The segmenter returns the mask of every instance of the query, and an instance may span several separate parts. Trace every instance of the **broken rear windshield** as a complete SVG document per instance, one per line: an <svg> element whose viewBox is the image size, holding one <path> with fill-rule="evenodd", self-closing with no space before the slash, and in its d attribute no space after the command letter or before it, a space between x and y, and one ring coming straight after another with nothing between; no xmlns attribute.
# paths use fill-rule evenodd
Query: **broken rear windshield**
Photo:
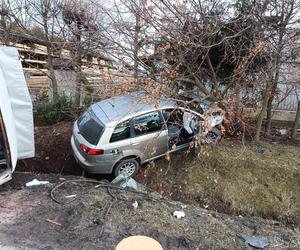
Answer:
<svg viewBox="0 0 300 250"><path fill-rule="evenodd" d="M81 135L90 143L94 145L98 143L103 131L104 127L101 123L95 116L95 115L92 110L90 110L86 112L78 119L77 124Z"/></svg>

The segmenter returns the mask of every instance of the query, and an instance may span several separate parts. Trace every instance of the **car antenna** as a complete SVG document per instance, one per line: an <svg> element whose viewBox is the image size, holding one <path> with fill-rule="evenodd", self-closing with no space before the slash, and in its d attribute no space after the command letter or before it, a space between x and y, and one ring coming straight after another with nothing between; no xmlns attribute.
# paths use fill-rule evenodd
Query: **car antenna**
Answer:
<svg viewBox="0 0 300 250"><path fill-rule="evenodd" d="M115 107L114 103L113 105L110 101L107 102L113 107Z"/></svg>

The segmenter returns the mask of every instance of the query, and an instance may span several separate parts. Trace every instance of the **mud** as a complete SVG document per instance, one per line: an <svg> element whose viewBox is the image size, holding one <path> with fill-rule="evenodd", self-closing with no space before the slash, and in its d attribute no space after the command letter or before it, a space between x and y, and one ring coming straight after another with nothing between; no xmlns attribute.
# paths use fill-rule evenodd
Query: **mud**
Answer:
<svg viewBox="0 0 300 250"><path fill-rule="evenodd" d="M151 196L147 196L110 188L95 188L93 184L83 182L66 184L54 192L55 198L62 202L66 202L65 196L71 194L77 194L77 199L69 203L59 204L50 199L50 191L58 183L64 182L61 178L68 179L79 178L73 176L16 174L12 181L0 187L0 204L6 208L0 208L0 244L1 248L18 249L113 249L120 240L131 235L144 235L152 237L160 242L165 249L244 249L244 242L238 235L242 232L251 235L258 235L267 237L270 243L269 249L298 249L300 236L299 231L290 229L283 226L279 222L264 220L259 218L233 217L223 214L210 211L193 206ZM49 180L51 184L45 187L26 188L25 183L34 178L41 180ZM186 216L179 220L171 215L176 210L185 210ZM139 207L135 210L131 204L138 200ZM59 224L53 224L46 221L49 219Z"/></svg>

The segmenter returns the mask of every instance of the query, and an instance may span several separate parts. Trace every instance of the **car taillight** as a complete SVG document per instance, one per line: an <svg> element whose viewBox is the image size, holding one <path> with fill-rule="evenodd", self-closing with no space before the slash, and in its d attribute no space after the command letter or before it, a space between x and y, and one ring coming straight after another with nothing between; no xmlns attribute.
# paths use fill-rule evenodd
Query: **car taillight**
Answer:
<svg viewBox="0 0 300 250"><path fill-rule="evenodd" d="M80 144L80 149L84 152L90 155L100 155L104 153L105 152L101 149L92 149L83 144Z"/></svg>

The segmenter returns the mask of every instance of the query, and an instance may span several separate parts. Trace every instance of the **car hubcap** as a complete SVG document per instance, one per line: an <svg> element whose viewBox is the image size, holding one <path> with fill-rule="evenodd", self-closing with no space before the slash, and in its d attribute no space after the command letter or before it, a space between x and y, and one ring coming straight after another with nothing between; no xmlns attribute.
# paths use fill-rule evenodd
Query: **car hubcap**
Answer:
<svg viewBox="0 0 300 250"><path fill-rule="evenodd" d="M119 174L123 174L123 173L129 176L133 175L133 172L134 174L136 168L135 164L131 162L128 162L124 164L120 167L119 172Z"/></svg>
<svg viewBox="0 0 300 250"><path fill-rule="evenodd" d="M212 132L209 132L206 136L206 140L205 140L207 144L215 143L217 141L218 137L218 135Z"/></svg>

